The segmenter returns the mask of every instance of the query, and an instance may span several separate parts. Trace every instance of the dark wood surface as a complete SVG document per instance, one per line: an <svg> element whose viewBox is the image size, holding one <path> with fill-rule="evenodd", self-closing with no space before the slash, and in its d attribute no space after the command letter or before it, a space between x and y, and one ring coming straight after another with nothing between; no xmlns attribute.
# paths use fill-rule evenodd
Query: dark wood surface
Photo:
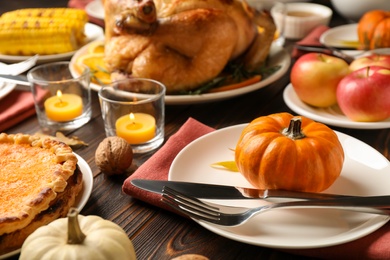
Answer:
<svg viewBox="0 0 390 260"><path fill-rule="evenodd" d="M139 259L170 259L183 254L200 254L213 259L308 259L301 256L297 256L273 249L250 245L234 241L215 234L205 229L192 221L134 199L122 192L121 187L126 176L108 177L99 171L95 164L94 157L97 146L105 137L104 128L96 92L93 92L93 118L88 124L68 134L77 136L90 145L74 151L85 159L93 171L94 179L93 191L89 200L80 214L88 215L94 214L117 223L125 230L132 241ZM249 94L223 101L193 105L166 106L165 135L166 139L178 130L189 117L193 117L201 122L217 129L241 123L246 123L257 117L279 112L288 112L296 114L285 105L282 96L283 91L289 82L289 71L281 79L264 88ZM372 146L390 159L389 153L390 143L390 133L388 129L378 130L361 130L331 127L334 129L355 137ZM19 1L3 1L0 5L0 13L17 8L28 7L37 7L66 6L66 0L58 1ZM6 133L34 133L40 130L36 117L31 118L7 130ZM136 168L149 158L151 154L136 156L133 163ZM335 13L330 26L335 26L346 22ZM290 52L294 42L286 42L286 49ZM327 0L320 3L328 4Z"/></svg>

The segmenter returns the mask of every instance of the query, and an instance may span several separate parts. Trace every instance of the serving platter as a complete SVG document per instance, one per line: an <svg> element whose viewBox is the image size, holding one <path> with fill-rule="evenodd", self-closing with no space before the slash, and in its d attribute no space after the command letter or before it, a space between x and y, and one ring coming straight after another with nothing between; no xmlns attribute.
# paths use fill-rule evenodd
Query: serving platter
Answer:
<svg viewBox="0 0 390 260"><path fill-rule="evenodd" d="M381 227L389 220L389 216L377 215L345 211L337 209L278 209L256 216L241 226L228 227L220 226L202 221L194 220L199 224L210 231L227 238L249 244L273 248L294 249L302 249L324 247L340 244L355 240L373 232ZM208 134L194 141L185 147L175 158L170 169L168 179L172 181L183 181L248 187L252 187L240 173L212 168L211 164L220 161L227 161L234 160L234 148L241 133L246 124L242 124L221 129ZM340 132L336 132L345 152L345 160L341 174L334 184L323 193L331 193L363 196L376 195L388 195L390 182L390 165L388 160L376 150L361 141ZM260 200L206 200L223 208L227 206L246 207L256 207L270 202Z"/></svg>
<svg viewBox="0 0 390 260"><path fill-rule="evenodd" d="M390 128L390 118L386 120L377 122L359 122L351 120L345 116L337 105L335 106L324 108L317 108L306 104L300 100L295 91L291 83L285 88L283 95L284 101L289 108L298 114L309 118L316 121L335 126L342 127L357 129L379 129Z"/></svg>
<svg viewBox="0 0 390 260"><path fill-rule="evenodd" d="M267 66L270 67L277 66L281 66L278 70L268 77L256 83L242 88L225 91L221 92L200 94L194 95L165 95L165 104L170 105L179 105L203 103L223 100L239 96L265 87L274 82L280 78L287 72L291 62L291 58L287 51L283 48L277 45L273 44L270 51ZM70 69L74 75L78 75L75 64L77 59L82 55L86 53L90 45L98 43L96 42L92 42L85 46L75 53L70 62ZM92 90L99 91L101 87L101 85L94 83L90 84Z"/></svg>
<svg viewBox="0 0 390 260"><path fill-rule="evenodd" d="M104 38L104 33L103 28L97 25L91 23L87 23L85 26L85 34L87 39L86 44L88 44L93 41ZM57 54L47 55L40 55L37 61L37 63L51 62L58 61L67 60L71 58L77 51L78 50L75 51ZM0 61L2 61L8 63L12 63L22 61L32 56L28 56L10 55L0 54Z"/></svg>
<svg viewBox="0 0 390 260"><path fill-rule="evenodd" d="M89 198L92 192L93 186L93 174L91 169L87 162L80 156L77 154L75 154L78 160L78 166L79 166L83 176L83 186L81 191L76 198L75 205L74 205L78 210L79 212L83 209ZM5 259L18 254L20 253L20 249L18 249L13 251L6 254L0 255L0 259Z"/></svg>

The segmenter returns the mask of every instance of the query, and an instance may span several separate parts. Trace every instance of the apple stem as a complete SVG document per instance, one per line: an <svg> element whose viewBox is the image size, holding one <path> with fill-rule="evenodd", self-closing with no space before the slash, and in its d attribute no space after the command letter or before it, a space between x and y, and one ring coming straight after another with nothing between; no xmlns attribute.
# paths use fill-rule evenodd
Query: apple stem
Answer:
<svg viewBox="0 0 390 260"><path fill-rule="evenodd" d="M321 60L321 61L325 62L325 60L322 54L320 54L318 55Z"/></svg>
<svg viewBox="0 0 390 260"><path fill-rule="evenodd" d="M302 125L301 118L299 117L293 117L290 121L288 128L283 129L282 134L294 140L301 139L305 137L301 130L301 123Z"/></svg>
<svg viewBox="0 0 390 260"><path fill-rule="evenodd" d="M366 71L366 76L368 79L369 75L370 66L367 66Z"/></svg>

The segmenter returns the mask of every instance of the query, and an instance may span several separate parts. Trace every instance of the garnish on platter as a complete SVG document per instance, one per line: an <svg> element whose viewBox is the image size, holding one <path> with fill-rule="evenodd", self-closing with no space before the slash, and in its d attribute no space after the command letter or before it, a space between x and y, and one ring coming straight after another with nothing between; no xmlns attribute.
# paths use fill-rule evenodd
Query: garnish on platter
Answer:
<svg viewBox="0 0 390 260"><path fill-rule="evenodd" d="M219 161L221 162L216 162L210 165L214 168L226 170L234 172L239 172L239 171L235 162L236 161Z"/></svg>
<svg viewBox="0 0 390 260"><path fill-rule="evenodd" d="M92 74L91 81L94 83L101 85L105 85L111 83L111 78L110 74L107 70L106 66L104 62L104 42L98 41L90 44L86 50L86 52L77 57L74 65L77 72L80 73L83 71L83 67L88 66Z"/></svg>
<svg viewBox="0 0 390 260"><path fill-rule="evenodd" d="M194 95L208 93L216 93L246 87L261 81L267 78L280 69L281 65L271 66L267 66L267 59L264 64L259 67L249 72L242 64L232 63L227 64L223 71L215 78L193 90L185 91L181 91L177 93L172 93L173 96L174 94L181 95ZM76 70L80 73L84 64L90 68L92 75L91 81L99 85L111 84L111 77L104 62L104 42L98 41L91 44L86 50L86 51L80 54L75 61L74 65Z"/></svg>

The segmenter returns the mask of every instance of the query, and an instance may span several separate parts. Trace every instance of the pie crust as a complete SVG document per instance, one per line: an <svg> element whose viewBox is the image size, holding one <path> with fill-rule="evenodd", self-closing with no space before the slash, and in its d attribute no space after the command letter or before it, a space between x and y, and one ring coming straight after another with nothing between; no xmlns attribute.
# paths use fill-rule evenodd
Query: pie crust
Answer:
<svg viewBox="0 0 390 260"><path fill-rule="evenodd" d="M64 143L51 139L38 136L22 134L10 134L0 133L0 244L3 244L3 238L13 234L30 226L43 225L63 215L59 213L53 214L53 205L59 205L61 209L66 211L65 216L69 207L72 206L78 193L80 192L82 185L82 172L76 171L77 165L77 158L70 147ZM45 216L49 217L45 221L31 225L39 217ZM60 197L61 203L57 204ZM51 215L55 215L54 219Z"/></svg>

